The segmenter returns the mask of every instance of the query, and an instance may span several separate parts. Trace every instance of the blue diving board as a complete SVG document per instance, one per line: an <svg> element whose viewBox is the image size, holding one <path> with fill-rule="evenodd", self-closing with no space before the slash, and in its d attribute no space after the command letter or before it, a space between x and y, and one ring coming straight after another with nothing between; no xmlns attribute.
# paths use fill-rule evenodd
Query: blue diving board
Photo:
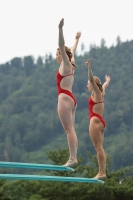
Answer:
<svg viewBox="0 0 133 200"><path fill-rule="evenodd" d="M0 161L0 167L15 168L30 168L34 169L49 170L54 170L69 171L75 171L74 169L69 167L57 165L41 164L29 163L13 162L4 162Z"/></svg>
<svg viewBox="0 0 133 200"><path fill-rule="evenodd" d="M16 174L0 174L0 179L21 180L34 180L49 181L55 181L70 182L83 182L98 183L105 183L101 180L99 180L95 178L87 178L75 177L71 177L55 176L46 176L36 175L32 175Z"/></svg>

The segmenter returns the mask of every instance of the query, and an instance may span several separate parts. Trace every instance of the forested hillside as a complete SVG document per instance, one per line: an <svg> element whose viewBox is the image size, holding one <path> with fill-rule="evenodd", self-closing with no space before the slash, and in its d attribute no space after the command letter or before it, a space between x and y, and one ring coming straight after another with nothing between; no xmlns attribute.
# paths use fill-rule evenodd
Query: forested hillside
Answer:
<svg viewBox="0 0 133 200"><path fill-rule="evenodd" d="M58 117L56 109L57 105L57 96L56 79L55 75L58 68L55 58L50 55L45 55L45 59L39 57L36 62L32 56L27 56L23 58L14 58L9 62L0 65L0 160L11 161L33 162L44 163L48 163L49 161L46 155L46 151L61 148L67 148L67 139ZM106 74L111 76L111 81L105 95L105 108L104 117L107 123L107 127L105 133L105 149L108 154L112 156L112 168L118 168L133 165L133 82L133 41L121 42L119 36L117 39L117 45L109 48L106 47L104 40L101 41L101 46L99 47L92 45L90 48L89 52L85 52L82 56L76 56L76 68L73 92L77 98L78 106L76 114L76 130L79 141L79 147L78 154L84 156L84 163L89 162L87 155L87 150L95 154L94 148L88 134L88 112L87 101L90 94L87 90L87 69L84 62L89 58L91 61L92 68L94 75L98 76L103 82Z"/></svg>

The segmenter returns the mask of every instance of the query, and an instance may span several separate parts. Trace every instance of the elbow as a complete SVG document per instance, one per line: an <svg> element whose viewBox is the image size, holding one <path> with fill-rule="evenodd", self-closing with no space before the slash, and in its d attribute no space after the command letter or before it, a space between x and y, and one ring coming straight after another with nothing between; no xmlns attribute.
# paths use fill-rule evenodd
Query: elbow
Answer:
<svg viewBox="0 0 133 200"><path fill-rule="evenodd" d="M95 82L94 81L94 78L93 77L89 77L90 84L91 83Z"/></svg>
<svg viewBox="0 0 133 200"><path fill-rule="evenodd" d="M63 40L59 40L58 43L59 48L60 47L65 46L65 42Z"/></svg>
<svg viewBox="0 0 133 200"><path fill-rule="evenodd" d="M64 45L64 43L59 43L58 45L59 47L63 47Z"/></svg>

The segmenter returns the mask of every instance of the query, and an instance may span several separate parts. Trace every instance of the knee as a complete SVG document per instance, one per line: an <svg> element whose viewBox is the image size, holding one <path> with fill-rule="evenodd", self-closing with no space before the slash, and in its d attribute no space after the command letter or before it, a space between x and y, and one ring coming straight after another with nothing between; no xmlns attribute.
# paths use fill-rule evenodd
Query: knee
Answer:
<svg viewBox="0 0 133 200"><path fill-rule="evenodd" d="M103 151L103 147L101 145L95 144L94 143L94 148L95 148L97 152L102 151Z"/></svg>
<svg viewBox="0 0 133 200"><path fill-rule="evenodd" d="M71 128L65 127L64 128L64 129L66 133L67 134L69 134L75 131Z"/></svg>

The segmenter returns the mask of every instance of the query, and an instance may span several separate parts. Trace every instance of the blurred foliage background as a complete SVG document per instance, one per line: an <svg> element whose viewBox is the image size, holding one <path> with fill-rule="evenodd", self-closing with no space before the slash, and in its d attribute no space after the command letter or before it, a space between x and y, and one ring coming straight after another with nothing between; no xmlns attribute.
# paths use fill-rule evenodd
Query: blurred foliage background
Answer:
<svg viewBox="0 0 133 200"><path fill-rule="evenodd" d="M49 54L44 56L44 58L40 57L36 60L31 56L27 56L23 58L19 58L17 57L6 63L0 65L0 160L3 161L31 162L40 163L49 163L53 162L46 156L46 151L55 150L59 148L67 148L67 139L57 114L57 98L56 77L56 73L59 67L55 59L51 54ZM105 108L104 117L107 123L107 127L105 131L105 140L104 145L106 153L112 157L112 169L119 169L119 168L133 165L133 91L133 40L131 41L121 42L120 37L117 37L117 42L116 46L106 47L106 42L102 38L100 47L96 46L95 44L90 46L88 52L84 51L79 55L75 55L76 64L75 79L73 90L73 92L76 97L78 105L76 115L76 124L75 126L79 142L78 156L82 155L84 158L84 165L90 162L87 156L87 151L90 151L92 155L96 154L88 133L88 127L89 123L88 118L88 107L87 102L90 95L86 87L88 78L87 75L87 69L84 62L89 58L91 61L92 68L94 75L98 76L104 84L106 74L111 76L111 81L109 86L106 91L105 98ZM83 50L83 43L81 49Z"/></svg>

